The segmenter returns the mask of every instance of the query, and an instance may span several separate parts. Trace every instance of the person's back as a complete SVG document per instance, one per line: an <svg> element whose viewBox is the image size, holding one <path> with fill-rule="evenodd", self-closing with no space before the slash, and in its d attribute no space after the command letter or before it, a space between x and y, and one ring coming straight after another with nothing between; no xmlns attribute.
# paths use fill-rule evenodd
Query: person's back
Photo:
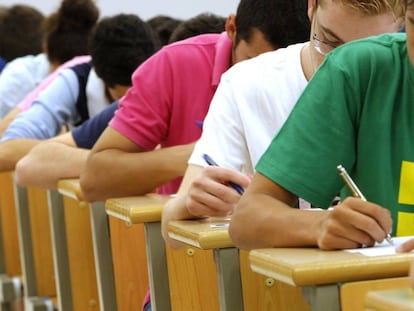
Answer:
<svg viewBox="0 0 414 311"><path fill-rule="evenodd" d="M80 177L80 170L86 160L86 156L104 130L108 125L118 107L118 103L116 102L69 132L41 143L36 146L22 159L17 163L15 171L16 182L21 185L28 186L42 187L50 189L56 188L58 180L68 178ZM224 29L224 23L221 29L217 24L221 18L214 16L207 23L204 15L199 15L183 22L184 25L188 23L190 27L182 27L183 32L178 31L175 38L186 39L204 33L221 33ZM201 23L194 23L199 19Z"/></svg>
<svg viewBox="0 0 414 311"><path fill-rule="evenodd" d="M74 124L85 120L105 107L102 103L109 103L121 97L131 84L131 74L139 64L155 52L158 48L158 42L149 26L136 15L126 14L119 14L115 16L102 19L93 31L90 44L90 49L93 66L93 71L90 63L81 64L69 69L65 69L60 72L58 78L43 91L35 101L28 111L19 114L7 129L2 138L0 146L0 169L13 169L17 160L24 156L37 141L33 141L29 144L23 146L18 142L22 139L44 139L52 137L58 134L62 125L69 123ZM95 109L97 104L101 108ZM92 101L96 96L98 100ZM19 146L18 150L14 147Z"/></svg>
<svg viewBox="0 0 414 311"><path fill-rule="evenodd" d="M363 245L371 246L376 242L382 242L390 232L395 235L411 235L413 231L410 221L414 203L408 187L414 161L412 133L412 99L414 95L413 79L414 73L413 18L414 9L412 0L407 2L406 23L407 37L403 34L387 34L353 42L330 53L303 93L287 121L258 163L255 177L236 209L230 225L230 233L238 247L251 248L273 246L281 247L298 246L317 246L323 249L359 248ZM333 195L342 189L342 201L332 210L299 213L289 206L298 195L323 207L327 207ZM337 170L339 164L346 168L368 201L350 197L350 191L344 188ZM303 146L308 151L301 154L298 161L296 144ZM261 225L262 237L248 236ZM254 214L258 222L250 218L253 204L255 205ZM291 144L293 136L295 141L295 147ZM285 220L289 217L289 225Z"/></svg>
<svg viewBox="0 0 414 311"><path fill-rule="evenodd" d="M191 218L195 215L214 216L231 213L241 196L226 185L228 181L247 187L250 181L244 174L253 175L255 167L263 153L286 120L308 82L324 57L320 52L326 52L348 41L385 32L394 32L399 30L402 22L401 14L402 8L396 0L394 6L387 1L367 1L367 7L363 7L360 1L327 1L319 0L318 5L309 7L309 14L312 21L311 41L294 45L258 56L254 59L238 64L224 74L203 125L203 133L196 145L189 161L189 167L185 174L186 184L179 191L176 199L169 202L164 210L163 223L164 229L170 219L183 218ZM210 167L203 169L207 164L203 157L204 153L210 155L222 168ZM298 143L298 154L302 154L304 148ZM307 202L302 201L300 207L310 207ZM320 51L320 39L323 43L324 49ZM383 5L370 6L374 2ZM347 23L353 27L343 27Z"/></svg>
<svg viewBox="0 0 414 311"><path fill-rule="evenodd" d="M290 47L261 55L256 58L237 65L224 74L218 91L212 103L204 125L203 135L196 147L189 163L203 166L207 165L202 158L203 153L210 152L212 157L222 166L235 169L248 174L254 174L254 167L274 136L283 124L312 75L322 61L324 56L315 49L315 45L319 45L321 40L326 41L326 28L336 37L345 39L327 46L330 50L339 44L349 41L386 32L398 32L403 19L396 20L390 15L384 18L388 14L397 14L402 12L401 8L393 10L392 6L387 8L388 1L373 1L381 4L370 8L365 12L362 8L354 9L360 1L332 1L332 4L325 4L323 0L319 2L320 8L314 7L310 17L313 21L312 27L314 34L310 42L294 45ZM355 26L359 30L348 29L337 22L341 19ZM341 14L337 15L335 11L336 7L341 9Z"/></svg>
<svg viewBox="0 0 414 311"><path fill-rule="evenodd" d="M60 65L76 56L88 54L88 42L90 33L94 26L99 16L99 12L97 7L92 0L63 0L60 6L56 12L51 14L44 22L42 29L41 43L43 54L40 50L35 54L17 58L8 64L0 76L0 117L3 117L12 109L45 78Z"/></svg>
<svg viewBox="0 0 414 311"><path fill-rule="evenodd" d="M126 179L121 182L114 182L118 186L114 187L108 181L113 181L113 177L104 176L109 171L104 172L103 165L113 165L102 161L98 166L92 165L95 154L98 159L100 151L112 149L114 137L118 137L127 145L123 151L127 150L137 152L152 150L158 145L165 147L190 143L199 138L201 130L195 122L203 120L222 73L229 68L231 64L256 55L262 52L269 51L294 42L304 40L309 28L305 5L300 13L283 14L279 7L285 7L282 3L264 0L260 2L247 0L240 2L235 20L236 26L228 24L229 37L233 39L234 46L224 35L202 35L169 45L152 57L135 72L133 78L133 86L120 103L120 107L110 125L95 145L87 162L86 169L81 175L81 184L85 197L89 200L102 199L117 195L116 191L134 191ZM139 193L150 191L164 182L166 177L159 177L156 181L145 180ZM161 191L165 193L175 192L180 182L180 178L163 187ZM294 32L286 32L284 28L296 25ZM276 12L285 18L279 19L275 17Z"/></svg>

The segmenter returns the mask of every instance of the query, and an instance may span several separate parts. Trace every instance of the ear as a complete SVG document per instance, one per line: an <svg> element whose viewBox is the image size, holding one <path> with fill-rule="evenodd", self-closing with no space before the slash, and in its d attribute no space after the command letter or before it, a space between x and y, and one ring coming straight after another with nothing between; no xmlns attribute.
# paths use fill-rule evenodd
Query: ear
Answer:
<svg viewBox="0 0 414 311"><path fill-rule="evenodd" d="M314 13L315 13L317 6L317 0L308 0L308 15L310 22L312 22Z"/></svg>
<svg viewBox="0 0 414 311"><path fill-rule="evenodd" d="M236 39L236 31L237 33L236 26L236 15L232 14L230 14L227 19L226 22L225 26L225 30L230 40L232 40L234 43Z"/></svg>

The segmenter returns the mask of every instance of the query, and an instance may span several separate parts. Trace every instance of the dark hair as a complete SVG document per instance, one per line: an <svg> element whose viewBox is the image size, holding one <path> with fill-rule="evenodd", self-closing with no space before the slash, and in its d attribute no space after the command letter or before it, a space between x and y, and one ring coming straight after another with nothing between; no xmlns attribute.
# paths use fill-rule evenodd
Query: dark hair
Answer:
<svg viewBox="0 0 414 311"><path fill-rule="evenodd" d="M194 36L207 33L220 33L225 30L226 18L224 17L209 13L202 13L181 23L174 31L170 36L169 43L181 40Z"/></svg>
<svg viewBox="0 0 414 311"><path fill-rule="evenodd" d="M253 34L253 30L256 29L262 32L266 40L275 48L281 48L294 43L309 41L310 27L310 23L307 14L307 0L241 0L238 7L236 15L236 27L237 31L236 40L236 45L242 40L250 42Z"/></svg>
<svg viewBox="0 0 414 311"><path fill-rule="evenodd" d="M43 14L41 12L30 6L24 5L15 5L7 9L2 10L2 17L0 23L0 56L8 62L18 57L32 54L33 55L38 54L42 52L42 25L44 18Z"/></svg>
<svg viewBox="0 0 414 311"><path fill-rule="evenodd" d="M105 83L109 88L117 84L127 86L132 85L131 76L137 67L150 56L159 49L159 41L155 34L148 24L135 15L131 14L119 14L112 17L108 17L101 20L95 28L92 34L90 44L90 52L94 68L97 74Z"/></svg>
<svg viewBox="0 0 414 311"><path fill-rule="evenodd" d="M146 21L155 32L157 34L160 41L161 45L165 45L169 43L170 37L171 35L174 31L182 22L182 20L174 18L169 16L163 15L158 15Z"/></svg>
<svg viewBox="0 0 414 311"><path fill-rule="evenodd" d="M49 61L61 64L76 56L88 54L88 43L90 34L99 17L99 10L93 0L63 0L59 9L56 13L50 15L45 24L44 30L45 34L45 39Z"/></svg>

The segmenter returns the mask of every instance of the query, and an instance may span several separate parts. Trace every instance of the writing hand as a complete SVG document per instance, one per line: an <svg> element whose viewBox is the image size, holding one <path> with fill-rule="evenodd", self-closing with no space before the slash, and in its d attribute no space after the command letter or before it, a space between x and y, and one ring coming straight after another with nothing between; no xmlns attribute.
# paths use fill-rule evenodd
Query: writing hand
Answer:
<svg viewBox="0 0 414 311"><path fill-rule="evenodd" d="M390 216L390 212L386 209L376 204L356 198L350 197L345 199L342 203L337 205L330 212L326 213L326 217L321 222L319 232L317 239L318 246L322 249L342 249L357 248L363 245L372 246L377 242L382 242L386 236L386 232L389 232L392 226L392 220Z"/></svg>
<svg viewBox="0 0 414 311"><path fill-rule="evenodd" d="M250 179L245 175L230 169L214 166L208 166L202 170L200 174L194 179L187 195L186 206L190 213L196 216L225 216L232 213L235 206L238 202L241 196L232 188L228 186L229 182L232 182L245 188L249 185Z"/></svg>

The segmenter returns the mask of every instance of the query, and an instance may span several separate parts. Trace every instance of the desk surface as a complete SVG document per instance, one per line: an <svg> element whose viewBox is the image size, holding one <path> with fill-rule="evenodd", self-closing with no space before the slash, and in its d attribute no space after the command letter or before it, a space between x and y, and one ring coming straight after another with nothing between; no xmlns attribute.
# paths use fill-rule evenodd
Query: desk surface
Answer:
<svg viewBox="0 0 414 311"><path fill-rule="evenodd" d="M58 189L59 193L74 199L78 201L83 201L83 196L80 185L79 179L62 179L64 180L59 180L58 185Z"/></svg>
<svg viewBox="0 0 414 311"><path fill-rule="evenodd" d="M207 219L193 220L170 221L168 227L168 235L172 238L190 245L203 249L226 248L235 246L229 237L228 230L229 219L221 218L205 218Z"/></svg>
<svg viewBox="0 0 414 311"><path fill-rule="evenodd" d="M136 223L155 222L161 221L162 210L164 205L171 197L152 193L143 196L129 197L122 198L108 199L105 204L105 208L108 215L112 216L130 223L132 224Z"/></svg>
<svg viewBox="0 0 414 311"><path fill-rule="evenodd" d="M410 311L414 310L414 296L412 288L403 288L401 289L385 290L377 291L373 291L368 293L365 300L365 307L370 310L377 311L390 311L388 310L397 311Z"/></svg>
<svg viewBox="0 0 414 311"><path fill-rule="evenodd" d="M370 280L371 279L407 276L408 274L410 265L414 257L413 253L398 254L394 255L372 257L363 255L359 253L353 253L342 251L327 251L310 248L277 248L273 249L260 249L251 251L249 254L250 265L252 270L265 276L274 278L291 285L298 286L329 284L348 281Z"/></svg>

